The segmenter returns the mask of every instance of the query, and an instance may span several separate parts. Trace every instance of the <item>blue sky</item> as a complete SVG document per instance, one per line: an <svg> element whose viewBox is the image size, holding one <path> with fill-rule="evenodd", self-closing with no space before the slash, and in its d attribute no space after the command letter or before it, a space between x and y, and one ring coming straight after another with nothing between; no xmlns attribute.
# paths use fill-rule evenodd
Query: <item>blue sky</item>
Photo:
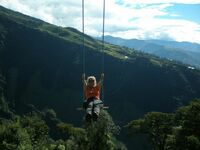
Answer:
<svg viewBox="0 0 200 150"><path fill-rule="evenodd" d="M200 4L176 4L172 7L167 8L167 10L168 12L173 13L178 15L180 15L175 18L179 19L183 19L192 21L200 24Z"/></svg>
<svg viewBox="0 0 200 150"><path fill-rule="evenodd" d="M200 43L200 0L106 0L106 28L105 26L106 35L110 35L123 38L129 39L133 38L138 39L160 39L165 40L186 41ZM81 4L82 0L12 0L0 0L0 5L23 13L43 20L56 25L65 27L68 26L76 28L81 30ZM85 27L86 33L92 36L101 36L102 24L102 6L103 0L85 0Z"/></svg>

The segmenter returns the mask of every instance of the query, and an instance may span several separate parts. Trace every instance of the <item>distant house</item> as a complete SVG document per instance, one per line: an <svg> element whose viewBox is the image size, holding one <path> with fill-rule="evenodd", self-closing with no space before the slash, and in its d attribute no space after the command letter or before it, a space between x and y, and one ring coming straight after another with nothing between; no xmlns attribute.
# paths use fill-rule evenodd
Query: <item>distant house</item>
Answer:
<svg viewBox="0 0 200 150"><path fill-rule="evenodd" d="M190 69L194 70L195 68L196 67L188 66L188 69Z"/></svg>

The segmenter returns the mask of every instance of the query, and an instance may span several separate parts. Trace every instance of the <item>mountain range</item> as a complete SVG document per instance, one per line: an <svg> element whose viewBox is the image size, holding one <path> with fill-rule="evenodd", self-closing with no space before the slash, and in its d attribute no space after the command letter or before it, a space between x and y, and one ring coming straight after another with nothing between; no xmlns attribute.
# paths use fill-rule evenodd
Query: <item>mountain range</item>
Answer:
<svg viewBox="0 0 200 150"><path fill-rule="evenodd" d="M105 36L105 41L109 43L121 46L124 46L135 49L136 50L155 55L159 57L164 58L170 60L178 61L190 66L194 66L195 67L200 68L200 44L187 42L166 41L164 40L147 40L129 39L125 39L117 37L107 36Z"/></svg>
<svg viewBox="0 0 200 150"><path fill-rule="evenodd" d="M95 39L87 35L83 35L80 31L70 27L59 27L29 16L0 7L0 72L5 78L6 85L4 91L5 99L14 113L22 115L31 111L30 104L35 106L39 110L50 108L54 109L60 119L74 124L81 127L83 114L75 108L82 106L83 101L81 76L83 72L83 52L82 37L85 36L86 64L86 75L94 75L99 79L101 71L105 72L104 91L104 101L105 105L109 106L109 112L112 116L115 122L121 126L125 125L130 120L139 118L149 111L173 112L178 106L186 104L192 99L200 97L200 70L188 68L188 66L178 62L159 58L153 55L148 54L136 51L136 50L107 43L105 44L104 57L104 70L101 70L102 66L102 60L101 41ZM136 149L140 150L147 149L148 146L142 142L141 137L134 139L128 139L124 133L119 137L131 149Z"/></svg>

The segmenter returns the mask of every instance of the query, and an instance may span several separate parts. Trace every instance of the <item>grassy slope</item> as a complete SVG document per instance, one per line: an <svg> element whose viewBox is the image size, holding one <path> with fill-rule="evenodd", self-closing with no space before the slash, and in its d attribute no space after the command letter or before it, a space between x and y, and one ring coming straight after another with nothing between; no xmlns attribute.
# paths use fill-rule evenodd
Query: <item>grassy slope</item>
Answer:
<svg viewBox="0 0 200 150"><path fill-rule="evenodd" d="M64 40L71 42L71 43L76 44L82 45L82 33L75 29L70 27L65 27L67 28L60 27L50 24L38 19L30 17L14 11L11 11L0 6L0 12L1 17L5 18L9 18L9 20L14 22L18 24L29 28L38 30L42 32L45 32L51 35ZM148 54L141 53L137 52L133 52L128 48L110 44L106 43L105 46L105 53L121 59L125 59L125 56L129 56L132 58L140 56L140 57L144 57L149 58ZM92 49L93 50L101 50L101 41L97 40L94 39L89 36L85 35L85 46ZM172 64L170 62L159 59L152 55L149 55L151 56L151 60L154 59L158 59L159 62L163 64L164 63L168 63ZM3 26L0 26L0 31L5 33L5 29L3 29Z"/></svg>
<svg viewBox="0 0 200 150"><path fill-rule="evenodd" d="M200 58L200 53L197 52L197 50L199 46L198 44L183 42L181 43L173 41L169 41L153 40L137 40L135 39L127 40L110 36L106 36L105 39L107 42L118 45L136 49L136 50L155 55L162 58L170 59L184 63L186 64L184 65L189 65L196 66L198 69L200 66L200 61L199 56ZM190 48L190 47L193 47L191 51Z"/></svg>

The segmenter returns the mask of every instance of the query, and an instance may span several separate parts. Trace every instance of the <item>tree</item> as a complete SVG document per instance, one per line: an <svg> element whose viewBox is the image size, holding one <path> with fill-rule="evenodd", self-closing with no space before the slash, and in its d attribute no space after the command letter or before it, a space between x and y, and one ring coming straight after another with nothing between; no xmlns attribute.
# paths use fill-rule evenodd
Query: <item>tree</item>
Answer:
<svg viewBox="0 0 200 150"><path fill-rule="evenodd" d="M5 150L15 150L13 149L20 150L40 150L46 147L48 144L47 137L48 139L48 127L44 121L39 117L36 114L32 115L34 114L22 117L18 116L17 116L12 120L1 119L0 122L0 149Z"/></svg>
<svg viewBox="0 0 200 150"><path fill-rule="evenodd" d="M141 119L135 120L129 123L126 127L127 127L130 129L131 133L131 135L140 134L147 134L149 138L150 143L154 146L155 150L164 150L166 146L166 141L168 137L172 132L173 119L173 115L171 114L162 113L158 112L150 112L146 114L143 119Z"/></svg>
<svg viewBox="0 0 200 150"><path fill-rule="evenodd" d="M0 123L0 149L5 150L33 150L33 148L31 142L30 137L26 130L21 127L19 122L17 121L11 121L1 120Z"/></svg>
<svg viewBox="0 0 200 150"><path fill-rule="evenodd" d="M130 128L131 135L140 134L147 134L149 138L150 143L152 144L155 150L199 150L200 148L200 100L194 100L187 106L183 106L177 109L176 113L172 114L163 113L159 112L150 112L145 115L144 118L136 120L131 121L126 127Z"/></svg>
<svg viewBox="0 0 200 150"><path fill-rule="evenodd" d="M33 113L33 114L25 116L20 118L20 123L23 129L24 128L26 130L29 135L33 146L35 150L39 149L44 145L48 142L47 141L49 129L45 122L45 121L42 120L38 115Z"/></svg>
<svg viewBox="0 0 200 150"><path fill-rule="evenodd" d="M200 100L195 100L190 103L190 105L181 107L176 111L176 116L177 124L178 128L174 128L176 129L174 133L175 137L175 146L177 150L185 149L188 150L192 149L193 150L199 150L200 148Z"/></svg>
<svg viewBox="0 0 200 150"><path fill-rule="evenodd" d="M59 128L67 135L66 144L66 149L79 150L126 150L126 147L114 137L114 133L115 134L119 133L119 127L115 125L110 115L105 111L101 111L100 116L97 122L94 122L90 124L86 124L85 123L84 128L80 128L74 127L70 124L64 124L62 123L58 125L58 129Z"/></svg>

